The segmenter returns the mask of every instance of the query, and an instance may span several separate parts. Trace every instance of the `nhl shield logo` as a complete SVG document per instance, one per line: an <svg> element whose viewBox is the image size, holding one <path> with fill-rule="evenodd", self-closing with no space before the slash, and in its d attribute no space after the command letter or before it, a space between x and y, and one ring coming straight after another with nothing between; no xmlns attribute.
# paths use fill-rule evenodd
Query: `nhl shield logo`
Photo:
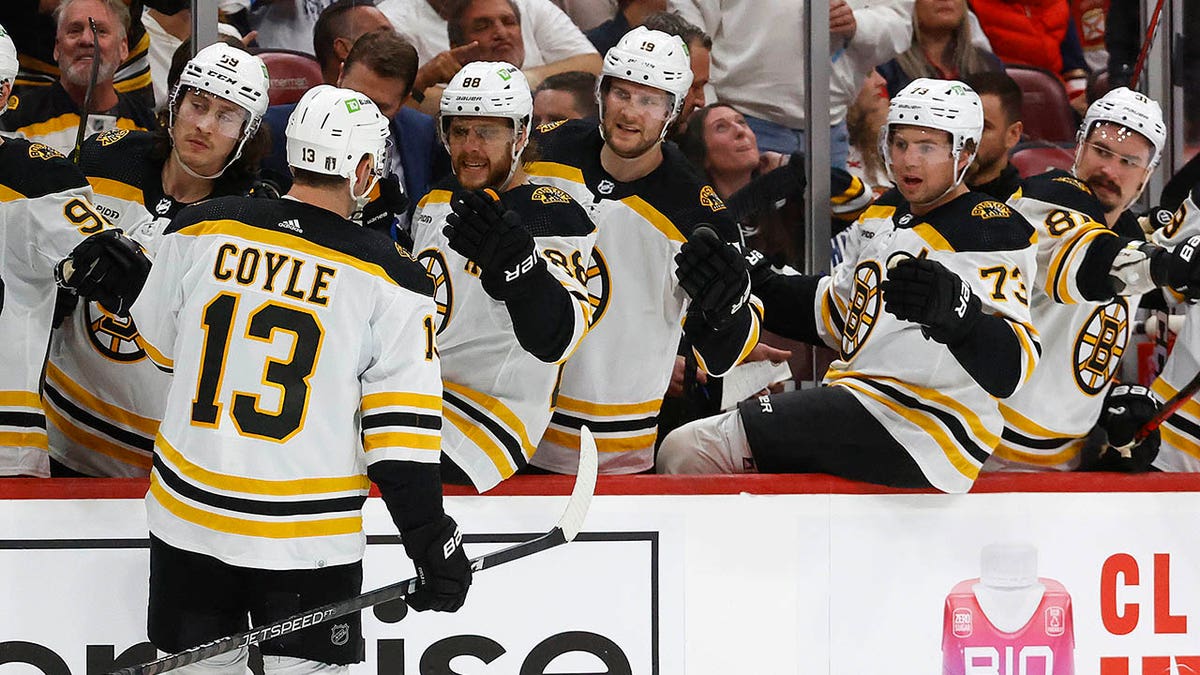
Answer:
<svg viewBox="0 0 1200 675"><path fill-rule="evenodd" d="M597 186L597 190L600 194L607 195L611 194L615 188L615 184L611 181L607 179L602 179Z"/></svg>
<svg viewBox="0 0 1200 675"><path fill-rule="evenodd" d="M159 215L165 215L170 208L172 203L170 199L164 196L155 206L155 212Z"/></svg>
<svg viewBox="0 0 1200 675"><path fill-rule="evenodd" d="M332 626L330 640L333 645L338 646L343 646L348 642L349 636L349 624L336 624Z"/></svg>

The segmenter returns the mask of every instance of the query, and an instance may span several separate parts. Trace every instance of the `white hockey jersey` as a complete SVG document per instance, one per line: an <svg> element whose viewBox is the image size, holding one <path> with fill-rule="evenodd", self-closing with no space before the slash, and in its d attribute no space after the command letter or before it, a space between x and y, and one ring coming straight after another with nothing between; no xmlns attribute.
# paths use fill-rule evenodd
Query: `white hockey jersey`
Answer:
<svg viewBox="0 0 1200 675"><path fill-rule="evenodd" d="M535 237L535 248L547 261L547 269L574 299L571 336L558 363L545 363L523 349L514 333L512 320L504 303L492 299L484 290L473 264L450 247L443 233L453 190L458 184L451 182L431 191L421 201L414 216L413 236L416 258L433 276L439 315L437 337L444 386L442 451L470 476L477 490L486 491L528 464L549 421L562 364L585 336L592 311L584 284L585 265L595 240L595 226L566 192L551 186L521 185L502 193L504 207L516 211Z"/></svg>
<svg viewBox="0 0 1200 675"><path fill-rule="evenodd" d="M49 477L48 444L45 413L40 394L42 370L46 358L56 294L53 268L84 238L108 226L92 205L92 190L78 169L51 147L18 139L5 139L0 146L0 251L0 275L4 283L4 305L0 317L0 343L5 351L0 367L0 476L21 475Z"/></svg>
<svg viewBox="0 0 1200 675"><path fill-rule="evenodd" d="M1185 472L1200 472L1200 400L1194 395L1159 426L1161 438L1160 450L1152 465L1162 471ZM1187 385L1200 371L1200 304L1187 304L1183 328L1176 338L1172 349L1161 374L1152 384L1151 389L1160 402L1167 401ZM1173 248L1190 237L1200 233L1200 186L1196 186L1176 212L1172 223L1155 232L1153 238L1154 243Z"/></svg>
<svg viewBox="0 0 1200 675"><path fill-rule="evenodd" d="M818 333L824 342L840 352L825 376L826 385L845 387L913 457L932 485L945 492L958 493L969 490L999 439L1003 423L996 401L962 366L946 346L925 337L920 325L899 319L884 310L879 285L888 276L888 263L896 256L922 256L935 260L967 282L981 301L983 311L1005 318L1017 338L1023 354L1019 382L1027 382L1039 359L1038 336L1030 318L1025 280L1035 277L1036 237L1031 226L1004 204L970 192L922 217L912 215L895 189L867 209L845 242L845 261L820 280L814 300Z"/></svg>
<svg viewBox="0 0 1200 675"><path fill-rule="evenodd" d="M597 229L597 239L587 271L588 287L594 307L591 330L564 368L557 406L531 464L554 472L573 473L578 469L579 428L586 423L596 437L601 473L634 473L651 469L657 432L657 416L671 376L689 299L676 279L674 257L695 226L708 223L728 242L741 240L736 225L725 216L723 204L712 188L696 179L682 154L672 146L664 146L664 162L649 175L627 184L616 181L600 166L599 155L603 142L594 123L575 121L544 125L538 137L544 160L528 166L531 181L563 189L585 208ZM699 366L719 376L741 361L758 341L761 304L754 298L749 333L735 336L737 344L712 351L695 349Z"/></svg>
<svg viewBox="0 0 1200 675"><path fill-rule="evenodd" d="M43 398L48 418L51 457L67 467L88 475L118 477L148 476L150 470L154 440L164 409L171 376L158 369L147 357L135 324L129 317L115 317L94 302L80 302L76 309L52 335ZM94 189L96 210L142 245L152 259L164 229L184 205L163 194L161 175L162 163L151 158L152 136L149 132L131 132L121 129L100 134L83 143L79 165Z"/></svg>
<svg viewBox="0 0 1200 675"><path fill-rule="evenodd" d="M1038 270L1035 288L1030 289L1031 315L1041 337L1042 357L1028 384L1000 403L1006 429L985 470L1071 470L1077 467L1087 435L1097 422L1105 398L1130 337L1132 320L1141 296L1119 297L1103 304L1085 300L1078 286L1082 275L1109 272L1084 269L1084 259L1092 243L1117 235L1104 224L1104 210L1086 185L1065 171L1058 170L1030 178L1007 202L1036 228L1038 235Z"/></svg>
<svg viewBox="0 0 1200 675"><path fill-rule="evenodd" d="M309 569L358 561L365 550L360 510L368 491L367 465L384 460L412 463L440 463L441 383L434 338L436 313L426 272L383 235L358 227L328 211L296 201L224 197L185 209L167 231L146 286L131 310L151 359L175 372L158 436L146 502L150 532L174 547L209 554L229 564L266 569Z"/></svg>

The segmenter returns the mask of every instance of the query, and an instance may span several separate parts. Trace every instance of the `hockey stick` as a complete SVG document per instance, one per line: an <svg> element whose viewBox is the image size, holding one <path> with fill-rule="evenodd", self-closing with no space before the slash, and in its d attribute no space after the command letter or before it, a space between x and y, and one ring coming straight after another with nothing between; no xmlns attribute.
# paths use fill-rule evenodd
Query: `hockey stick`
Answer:
<svg viewBox="0 0 1200 675"><path fill-rule="evenodd" d="M1144 66L1145 59L1156 35L1160 16L1163 6L1165 0L1158 0L1150 21L1144 41L1141 48L1131 76L1129 88L1136 91L1137 84Z"/></svg>
<svg viewBox="0 0 1200 675"><path fill-rule="evenodd" d="M93 39L93 57L88 85L86 89L82 115L78 126L74 149L74 160L77 165L81 160L81 146L84 139L94 90L98 76L98 72L101 59L98 32L94 19L89 16L88 20Z"/></svg>
<svg viewBox="0 0 1200 675"><path fill-rule="evenodd" d="M405 597L417 589L419 579L411 578L352 598L299 613L263 626L197 646L147 663L114 671L111 675L155 675L230 651L282 636L376 605ZM581 530L594 493L598 467L597 450L591 431L585 425L581 430L580 462L574 486L566 507L556 526L548 532L534 539L479 556L470 561L472 570L476 572L526 557L573 540Z"/></svg>
<svg viewBox="0 0 1200 675"><path fill-rule="evenodd" d="M1144 424L1135 435L1133 443L1135 445L1141 442L1157 429L1163 423L1200 391L1200 372L1198 372L1187 384L1163 404L1158 413Z"/></svg>

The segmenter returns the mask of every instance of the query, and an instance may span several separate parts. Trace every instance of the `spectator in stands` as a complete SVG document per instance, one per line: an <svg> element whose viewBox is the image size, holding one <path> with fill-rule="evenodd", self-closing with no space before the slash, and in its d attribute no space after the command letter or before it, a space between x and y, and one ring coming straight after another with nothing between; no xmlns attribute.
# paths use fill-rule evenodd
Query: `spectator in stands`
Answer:
<svg viewBox="0 0 1200 675"><path fill-rule="evenodd" d="M143 12L142 21L149 39L149 47L146 57L149 63L154 99L155 111L162 111L167 104L171 87L168 83L168 73L173 64L173 57L180 45L191 40L192 15L190 10L180 11L173 15L168 15L148 7ZM241 31L223 20L218 23L218 32L223 42L225 38L235 39L236 43L226 42L243 49L249 40L243 40Z"/></svg>
<svg viewBox="0 0 1200 675"><path fill-rule="evenodd" d="M670 0L670 7L713 37L712 82L717 98L743 111L758 140L760 149L790 154L799 148L805 130L804 95L801 85L805 64L801 37L806 30L803 21L803 0L722 3L717 0ZM858 7L843 0L832 0L830 12L831 39L836 47L851 50L882 48L898 40L908 43L908 33L895 31L891 25L898 18L906 15L903 9L909 0L889 0L870 7ZM834 166L844 166L848 149L848 138L843 130L838 130L831 153ZM846 95L847 102L857 89L852 87Z"/></svg>
<svg viewBox="0 0 1200 675"><path fill-rule="evenodd" d="M478 60L506 61L520 67L534 89L544 78L559 72L580 71L599 73L602 59L584 35L559 8L549 0L383 0L378 6L398 31L416 47L421 63L428 64L439 58L441 67L437 73L421 73L417 83L422 89L414 88L413 98L425 112L436 113L443 85L462 63ZM460 47L460 52L453 52L451 47Z"/></svg>
<svg viewBox="0 0 1200 675"><path fill-rule="evenodd" d="M335 83L340 75L342 64L359 37L367 33L386 28L392 28L392 24L382 12L376 8L373 0L338 0L327 7L319 16L311 34L314 55L321 64L323 80L327 83Z"/></svg>
<svg viewBox="0 0 1200 675"><path fill-rule="evenodd" d="M537 126L558 120L587 119L599 120L598 105L595 94L596 76L591 73L576 71L562 72L546 78L534 93L533 104L533 125Z"/></svg>
<svg viewBox="0 0 1200 675"><path fill-rule="evenodd" d="M1088 71L1077 32L1071 19L1068 0L1025 0L1021 2L1006 0L972 0L972 7L998 58L1005 64L1018 64L1042 68L1057 75L1063 82L1072 105L1081 115L1087 107L1086 92Z"/></svg>
<svg viewBox="0 0 1200 675"><path fill-rule="evenodd" d="M1021 117L1023 93L1015 81L1003 72L986 72L969 77L965 81L980 97L984 114L984 126L977 154L966 175L966 183L971 190L988 194L1000 200L1007 200L1020 186L1021 178L1016 167L1008 162L1009 154L1021 139L1023 128Z"/></svg>
<svg viewBox="0 0 1200 675"><path fill-rule="evenodd" d="M0 129L49 146L66 154L74 149L91 75L94 54L100 57L96 80L92 91L86 135L119 127L129 129L152 129L157 125L152 108L138 97L118 92L114 85L114 74L129 52L126 40L130 23L129 9L119 0L66 0L55 9L56 31L54 54L62 78L49 86L30 88L23 94L10 98L8 114L0 119ZM97 41L89 27L89 17L95 20Z"/></svg>
<svg viewBox="0 0 1200 675"><path fill-rule="evenodd" d="M433 119L404 105L417 69L417 57L414 47L389 28L359 36L340 68L340 78L331 83L358 91L373 100L390 121L392 149L389 153L389 174L379 181L379 193L367 207L363 216L363 224L402 239L416 201L427 192L436 178L448 171L448 162L437 140ZM263 164L263 175L285 191L291 183L291 175L287 167L284 134L286 122L295 105L280 105L269 108L264 121L272 128L273 152ZM321 30L324 16L318 22L318 33L324 44L317 50L333 59L335 52L328 46L336 37L333 32Z"/></svg>
<svg viewBox="0 0 1200 675"><path fill-rule="evenodd" d="M250 18L250 24L257 32L257 43L260 47L276 49L290 49L307 52L310 38L320 14L332 4L335 0L257 0ZM359 5L374 4L374 0L359 0Z"/></svg>
<svg viewBox="0 0 1200 675"><path fill-rule="evenodd" d="M693 80L680 114L677 118L668 136L673 138L683 133L693 112L706 104L706 88L710 82L712 38L700 28L689 22L676 12L660 12L646 18L643 24L646 28L678 36L684 41L688 49Z"/></svg>
<svg viewBox="0 0 1200 675"><path fill-rule="evenodd" d="M585 31L585 35L599 53L603 54L616 44L623 35L634 27L642 25L645 19L653 13L666 11L667 5L666 0L619 0L616 13L608 20L589 30Z"/></svg>
<svg viewBox="0 0 1200 675"><path fill-rule="evenodd" d="M968 10L965 0L916 0L912 20L912 44L905 52L876 68L886 81L888 97L892 97L914 79L922 77L941 79L960 79L982 72L1003 70L1003 65L995 55L973 43L971 23L967 20Z"/></svg>
<svg viewBox="0 0 1200 675"><path fill-rule="evenodd" d="M879 146L879 130L886 122L889 99L886 82L879 73L875 72L870 75L860 91L858 96L847 112L846 122L850 145L847 163L847 169L859 176L876 195L881 194L894 186L888 177Z"/></svg>

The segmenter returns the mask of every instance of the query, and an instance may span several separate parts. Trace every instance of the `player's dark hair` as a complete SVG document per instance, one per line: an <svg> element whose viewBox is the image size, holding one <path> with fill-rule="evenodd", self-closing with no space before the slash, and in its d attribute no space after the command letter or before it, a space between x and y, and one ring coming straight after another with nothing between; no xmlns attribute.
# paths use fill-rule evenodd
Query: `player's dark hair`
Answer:
<svg viewBox="0 0 1200 675"><path fill-rule="evenodd" d="M463 15L476 0L449 0L444 14L447 18L447 32L449 44L452 48L466 44L466 27L462 25L461 20ZM521 20L521 12L515 0L507 0L519 25Z"/></svg>
<svg viewBox="0 0 1200 675"><path fill-rule="evenodd" d="M338 0L321 11L313 29L313 46L314 54L323 69L336 57L333 46L336 39L340 37L346 37L350 31L349 19L351 10L361 7L376 7L376 0Z"/></svg>
<svg viewBox="0 0 1200 675"><path fill-rule="evenodd" d="M971 87L978 95L990 94L998 97L1006 119L1005 127L1022 119L1023 94L1018 84L1003 71L977 73L964 78L964 83Z"/></svg>
<svg viewBox="0 0 1200 675"><path fill-rule="evenodd" d="M713 43L712 38L699 27L689 22L676 12L660 12L651 15L641 24L648 29L655 30L680 37L689 49L697 44L711 51Z"/></svg>
<svg viewBox="0 0 1200 675"><path fill-rule="evenodd" d="M534 92L535 98L537 93L545 90L564 91L572 95L575 111L583 117L590 119L599 119L598 103L595 96L595 91L597 76L592 73L581 71L568 71L552 75L544 79Z"/></svg>
<svg viewBox="0 0 1200 675"><path fill-rule="evenodd" d="M418 55L414 45L393 30L384 28L364 34L357 39L343 63L343 73L353 64L360 63L379 77L400 80L404 83L404 94L406 98L411 92L418 68Z"/></svg>

